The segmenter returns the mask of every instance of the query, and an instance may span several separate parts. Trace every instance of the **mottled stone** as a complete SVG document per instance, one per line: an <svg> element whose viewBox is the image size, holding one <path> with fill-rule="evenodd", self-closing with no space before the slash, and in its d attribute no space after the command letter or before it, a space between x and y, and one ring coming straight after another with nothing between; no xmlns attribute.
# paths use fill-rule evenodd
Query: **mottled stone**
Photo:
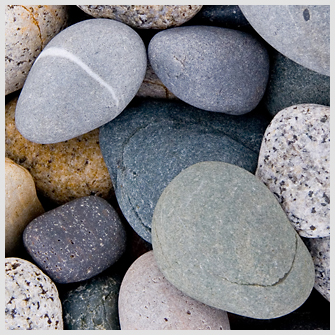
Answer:
<svg viewBox="0 0 335 335"><path fill-rule="evenodd" d="M240 5L241 10L246 18L259 35L273 47L281 53L299 64L324 75L330 75L330 5Z"/></svg>
<svg viewBox="0 0 335 335"><path fill-rule="evenodd" d="M128 104L136 94L144 78L147 64L146 50L142 40L134 30L125 24L109 19L89 19L72 25L55 36L39 55L30 71L17 103L15 115L16 127L23 136L33 142L47 144L61 142L84 134L99 127L115 118Z"/></svg>
<svg viewBox="0 0 335 335"><path fill-rule="evenodd" d="M158 77L167 88L180 99L191 105L204 110L237 115L248 113L258 105L265 91L269 72L269 61L267 51L262 43L250 34L232 29L208 26L184 26L170 29L157 33L149 43L148 54L151 65Z"/></svg>
<svg viewBox="0 0 335 335"><path fill-rule="evenodd" d="M70 283L88 279L100 273L116 262L124 252L126 245L126 232L117 213L107 201L95 196L79 198L45 213L32 221L25 229L23 236L24 245L36 264L49 275L51 279L57 283Z"/></svg>
<svg viewBox="0 0 335 335"><path fill-rule="evenodd" d="M46 275L35 265L23 259L17 258L5 258L5 330L63 330L62 308L57 288L47 275Z"/></svg>
<svg viewBox="0 0 335 335"><path fill-rule="evenodd" d="M67 26L68 12L67 6L53 5L33 5L29 6L13 5L5 5L5 93L6 95L22 88L29 71L36 58L49 41L58 33Z"/></svg>
<svg viewBox="0 0 335 335"><path fill-rule="evenodd" d="M31 142L23 137L16 128L14 117L17 98L15 98L7 103L5 109L5 154L15 162L28 170L33 178L39 195L57 205L61 205L80 197L92 195L96 195L107 200L114 199L115 196L111 180L106 166L103 159L99 145L99 130L96 129L90 132L69 140L53 144L41 144Z"/></svg>
<svg viewBox="0 0 335 335"><path fill-rule="evenodd" d="M213 160L224 161L238 165L252 172L256 170L259 149L266 127L268 123L257 114L238 116L203 111L179 101L138 99L130 104L122 114L111 122L100 128L100 147L114 186L116 197L124 216L137 233L146 241L151 242L151 225L152 215L160 194L172 179L185 168L200 161Z"/></svg>
<svg viewBox="0 0 335 335"><path fill-rule="evenodd" d="M17 256L22 246L22 235L24 230L28 223L38 216L45 212L37 196L34 182L32 177L28 171L8 158L5 158L5 253L7 257Z"/></svg>
<svg viewBox="0 0 335 335"><path fill-rule="evenodd" d="M160 197L154 212L152 223L152 240L153 250L158 266L168 281L189 296L206 304L232 313L259 319L270 319L289 314L303 304L312 290L315 281L314 264L306 247L296 232L276 199L265 185L249 172L237 166L221 162L202 162L193 165L182 171L165 189Z"/></svg>
<svg viewBox="0 0 335 335"><path fill-rule="evenodd" d="M113 19L122 22L135 28L146 29L166 29L166 28L178 26L186 22L194 16L202 7L202 5L76 5L86 13L96 17L101 17Z"/></svg>
<svg viewBox="0 0 335 335"><path fill-rule="evenodd" d="M288 107L277 113L266 130L261 147L256 175L274 194L285 211L292 224L301 236L314 238L329 236L330 232L330 107L313 104L302 104Z"/></svg>
<svg viewBox="0 0 335 335"><path fill-rule="evenodd" d="M181 292L168 282L157 266L154 257L153 252L149 251L136 260L130 267L124 277L121 286L119 298L119 314L121 329L126 330L216 330L230 330L227 312L211 307L193 299Z"/></svg>

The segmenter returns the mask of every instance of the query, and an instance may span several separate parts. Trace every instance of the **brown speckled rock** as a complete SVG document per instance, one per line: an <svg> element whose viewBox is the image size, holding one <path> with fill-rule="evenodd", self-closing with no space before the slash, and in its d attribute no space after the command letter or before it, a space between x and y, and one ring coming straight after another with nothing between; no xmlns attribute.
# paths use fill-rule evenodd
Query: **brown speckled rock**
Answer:
<svg viewBox="0 0 335 335"><path fill-rule="evenodd" d="M45 46L53 37L67 25L68 15L68 11L67 6L55 5L34 5L28 6L16 5L5 5L5 38L6 42L5 51L5 93L6 95L22 88L29 71L34 61Z"/></svg>
<svg viewBox="0 0 335 335"><path fill-rule="evenodd" d="M97 129L85 134L70 140L53 144L40 144L31 142L23 137L16 128L14 118L17 99L16 97L6 105L6 128L5 132L6 142L6 156L27 169L31 174L35 182L38 193L59 205L83 196L96 195L106 199L111 199L114 195L112 183L101 153L99 145L99 130Z"/></svg>

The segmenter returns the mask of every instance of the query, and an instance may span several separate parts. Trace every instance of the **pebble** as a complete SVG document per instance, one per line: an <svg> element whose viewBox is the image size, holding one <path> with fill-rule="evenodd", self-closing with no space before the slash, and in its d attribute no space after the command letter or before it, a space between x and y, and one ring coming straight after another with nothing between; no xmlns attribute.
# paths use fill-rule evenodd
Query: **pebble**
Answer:
<svg viewBox="0 0 335 335"><path fill-rule="evenodd" d="M115 263L125 251L126 237L126 231L117 213L111 205L105 200L96 196L89 196L74 200L47 212L32 221L25 229L23 236L24 244L29 254L37 265L50 276L54 282L62 284L76 282L88 279L100 273Z"/></svg>
<svg viewBox="0 0 335 335"><path fill-rule="evenodd" d="M263 135L268 122L255 115L232 116L225 114L208 112L198 109L179 101L174 101L147 99L138 99L128 106L120 116L109 123L100 128L100 147L112 180L117 200L123 214L131 226L145 240L151 243L151 223L153 211L161 193L168 184L181 170L199 161L216 160L236 164L254 173L256 169L259 150Z"/></svg>
<svg viewBox="0 0 335 335"><path fill-rule="evenodd" d="M48 44L36 60L30 71L17 103L15 115L16 127L25 138L33 142L45 144L61 142L82 135L107 123L120 114L136 94L144 78L147 64L146 50L143 42L137 33L127 25L110 19L90 19L72 25L55 36Z"/></svg>
<svg viewBox="0 0 335 335"><path fill-rule="evenodd" d="M130 267L123 279L121 286L119 298L119 314L121 329L126 330L216 330L230 330L228 315L225 311L213 308L197 301L187 296L177 289L167 281L157 266L154 257L153 252L149 251L136 260Z"/></svg>
<svg viewBox="0 0 335 335"><path fill-rule="evenodd" d="M251 173L237 166L221 162L202 162L193 165L182 171L165 189L160 197L154 212L152 223L152 245L155 258L160 269L168 281L184 293L201 302L228 312L257 319L272 319L291 313L305 302L312 291L315 279L314 266L311 256L303 242L293 228L278 202L266 186Z"/></svg>
<svg viewBox="0 0 335 335"><path fill-rule="evenodd" d="M202 5L76 5L86 13L95 17L101 17L108 18L122 22L134 28L145 29L164 29L181 25L189 20L201 10Z"/></svg>
<svg viewBox="0 0 335 335"><path fill-rule="evenodd" d="M22 88L31 67L33 63L42 50L51 39L67 26L68 18L68 6L54 5L33 5L29 6L13 5L5 5L5 95L9 94Z"/></svg>
<svg viewBox="0 0 335 335"><path fill-rule="evenodd" d="M207 26L188 26L173 28L159 32L151 39L148 49L148 55L150 63L158 77L167 88L180 99L189 104L204 110L237 115L248 113L257 107L265 91L269 73L269 60L266 48L260 41L251 35L240 31L226 28Z"/></svg>
<svg viewBox="0 0 335 335"><path fill-rule="evenodd" d="M256 175L272 192L277 198L292 224L301 236L313 238L330 236L330 107L313 104L301 104L288 107L277 113L266 130L259 155L258 165Z"/></svg>
<svg viewBox="0 0 335 335"><path fill-rule="evenodd" d="M18 258L5 258L5 330L63 330L62 309L57 288L50 278L41 271L37 266L26 260Z"/></svg>
<svg viewBox="0 0 335 335"><path fill-rule="evenodd" d="M28 171L8 158L5 158L5 253L6 257L18 256L22 247L22 235L24 230L28 223L38 216L45 212L37 196L34 182L32 177Z"/></svg>
<svg viewBox="0 0 335 335"><path fill-rule="evenodd" d="M330 6L324 5L262 5L240 5L242 12L251 25L264 40L282 54L299 64L312 70L324 75L330 76Z"/></svg>

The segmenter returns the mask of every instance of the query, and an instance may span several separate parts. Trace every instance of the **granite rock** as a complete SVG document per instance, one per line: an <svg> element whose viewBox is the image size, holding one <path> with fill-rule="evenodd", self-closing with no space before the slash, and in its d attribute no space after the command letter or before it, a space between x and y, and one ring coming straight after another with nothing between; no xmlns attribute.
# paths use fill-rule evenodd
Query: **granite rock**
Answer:
<svg viewBox="0 0 335 335"><path fill-rule="evenodd" d="M18 258L5 258L5 330L63 330L62 308L58 293L57 287L38 267L26 260Z"/></svg>
<svg viewBox="0 0 335 335"><path fill-rule="evenodd" d="M319 73L325 75L330 75L330 5L279 5L241 5L240 7L244 15L252 26L262 38L279 52L301 65Z"/></svg>
<svg viewBox="0 0 335 335"><path fill-rule="evenodd" d="M9 94L22 88L31 67L36 58L49 41L59 32L66 27L68 19L68 11L67 6L55 5L33 5L29 6L13 5L5 5L5 95Z"/></svg>
<svg viewBox="0 0 335 335"><path fill-rule="evenodd" d="M172 179L183 169L199 161L212 160L224 161L238 165L252 172L256 170L259 148L268 122L255 114L250 114L238 116L203 111L179 101L137 99L117 118L100 128L100 147L112 180L117 200L125 218L137 233L146 241L151 242L151 225L152 215L160 194Z"/></svg>
<svg viewBox="0 0 335 335"><path fill-rule="evenodd" d="M16 127L23 136L33 142L47 144L61 142L84 134L101 126L116 117L128 104L136 94L145 76L147 61L145 46L137 33L127 25L110 19L89 19L72 25L64 30L52 39L38 57L30 71L17 103L15 115Z"/></svg>
<svg viewBox="0 0 335 335"><path fill-rule="evenodd" d="M155 209L152 222L152 240L153 250L158 266L168 281L184 293L201 302L228 312L257 319L271 319L291 313L305 302L313 288L315 277L313 261L305 245L293 228L277 200L265 185L249 172L237 166L222 162L202 162L190 166L173 179L163 192Z"/></svg>
<svg viewBox="0 0 335 335"><path fill-rule="evenodd" d="M35 263L50 276L53 281L63 284L81 281L92 277L100 273L116 262L125 251L126 235L125 229L117 213L107 201L94 195L74 200L47 212L32 221L25 229L23 236L24 245Z"/></svg>
<svg viewBox="0 0 335 335"><path fill-rule="evenodd" d="M261 42L251 35L240 31L220 27L202 26L187 26L174 28L157 33L149 43L148 54L150 63L154 71L165 86L180 99L191 105L204 110L237 115L248 113L258 105L265 91L269 72L269 61L267 51Z"/></svg>
<svg viewBox="0 0 335 335"><path fill-rule="evenodd" d="M277 198L292 224L301 236L315 238L329 236L330 232L330 107L313 104L301 104L288 107L277 113L266 130L259 155L258 165L256 175L272 192Z"/></svg>
<svg viewBox="0 0 335 335"><path fill-rule="evenodd" d="M126 330L216 330L230 330L228 317L225 311L213 308L197 301L184 294L168 282L158 268L154 258L153 252L149 251L136 260L128 270L123 279L121 286L119 297L119 314L121 329Z"/></svg>

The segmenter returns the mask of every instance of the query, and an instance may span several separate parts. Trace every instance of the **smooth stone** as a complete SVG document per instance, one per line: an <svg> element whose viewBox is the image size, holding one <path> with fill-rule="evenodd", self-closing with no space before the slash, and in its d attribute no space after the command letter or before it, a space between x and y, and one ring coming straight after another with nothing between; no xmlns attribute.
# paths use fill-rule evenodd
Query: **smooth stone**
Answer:
<svg viewBox="0 0 335 335"><path fill-rule="evenodd" d="M8 158L5 158L5 253L6 257L18 256L22 247L22 235L25 228L33 219L42 214L44 210L37 196L34 181L28 170L20 166Z"/></svg>
<svg viewBox="0 0 335 335"><path fill-rule="evenodd" d="M26 260L18 258L5 258L5 330L63 330L62 307L59 297L57 287L48 276L43 273L37 266Z"/></svg>
<svg viewBox="0 0 335 335"><path fill-rule="evenodd" d="M226 28L207 26L187 26L168 29L157 33L149 43L148 55L151 66L164 85L181 100L191 105L204 110L237 115L245 114L255 109L263 96L267 85L269 70L269 60L267 51L262 43L253 36L241 31Z"/></svg>
<svg viewBox="0 0 335 335"><path fill-rule="evenodd" d="M198 109L179 101L174 101L147 99L138 99L130 104L121 115L109 123L100 128L100 148L111 177L118 203L126 219L133 228L144 240L151 242L151 222L154 209L161 193L171 180L186 167L200 161L215 160L236 164L252 172L256 169L260 145L268 122L256 114L239 116L208 112Z"/></svg>
<svg viewBox="0 0 335 335"><path fill-rule="evenodd" d="M313 261L305 245L293 228L277 200L265 185L249 172L237 166L222 162L202 162L193 165L182 171L165 189L160 197L155 209L152 222L152 243L154 255L159 268L170 283L187 295L208 305L236 314L258 319L271 319L291 313L305 302L313 288L315 277Z"/></svg>
<svg viewBox="0 0 335 335"><path fill-rule="evenodd" d="M309 69L328 76L330 75L330 6L324 5L262 5L240 5L241 10L246 18L252 26L263 39L278 51L295 62Z"/></svg>
<svg viewBox="0 0 335 335"><path fill-rule="evenodd" d="M22 88L32 64L45 46L52 38L67 26L68 18L68 6L54 5L33 5L29 6L13 5L5 5L5 95L9 94Z"/></svg>
<svg viewBox="0 0 335 335"><path fill-rule="evenodd" d="M269 125L264 135L260 152L256 175L271 191L275 195L297 232L304 237L316 238L329 236L330 232L330 107L313 104L301 104L288 107L277 113Z"/></svg>
<svg viewBox="0 0 335 335"><path fill-rule="evenodd" d="M181 25L189 20L200 11L203 5L76 5L86 13L95 17L101 17L108 18L122 22L134 28L147 29L164 29Z"/></svg>
<svg viewBox="0 0 335 335"><path fill-rule="evenodd" d="M76 282L88 279L100 273L116 262L126 249L126 231L117 213L107 201L96 196L89 196L74 200L47 212L32 221L25 229L23 236L24 245L35 263L50 276L53 281L62 284Z"/></svg>
<svg viewBox="0 0 335 335"><path fill-rule="evenodd" d="M60 142L77 137L95 129L110 121L123 111L136 94L144 78L147 64L146 49L139 35L130 27L114 20L106 19L89 19L72 25L55 36L48 44L36 60L30 71L17 103L15 115L16 127L25 138L33 142L47 144Z"/></svg>
<svg viewBox="0 0 335 335"><path fill-rule="evenodd" d="M14 119L17 97L16 97L6 104L5 111L5 154L15 162L29 171L33 178L39 195L56 206L61 205L78 198L91 195L96 195L107 200L114 200L115 196L112 183L99 146L99 130L96 129L90 132L69 140L53 144L41 144L31 142L23 137L16 128Z"/></svg>
<svg viewBox="0 0 335 335"><path fill-rule="evenodd" d="M168 282L157 266L154 258L153 251L149 251L136 260L129 268L122 281L119 297L119 314L121 329L126 330L216 330L230 330L227 312L208 306L195 300L184 294Z"/></svg>

